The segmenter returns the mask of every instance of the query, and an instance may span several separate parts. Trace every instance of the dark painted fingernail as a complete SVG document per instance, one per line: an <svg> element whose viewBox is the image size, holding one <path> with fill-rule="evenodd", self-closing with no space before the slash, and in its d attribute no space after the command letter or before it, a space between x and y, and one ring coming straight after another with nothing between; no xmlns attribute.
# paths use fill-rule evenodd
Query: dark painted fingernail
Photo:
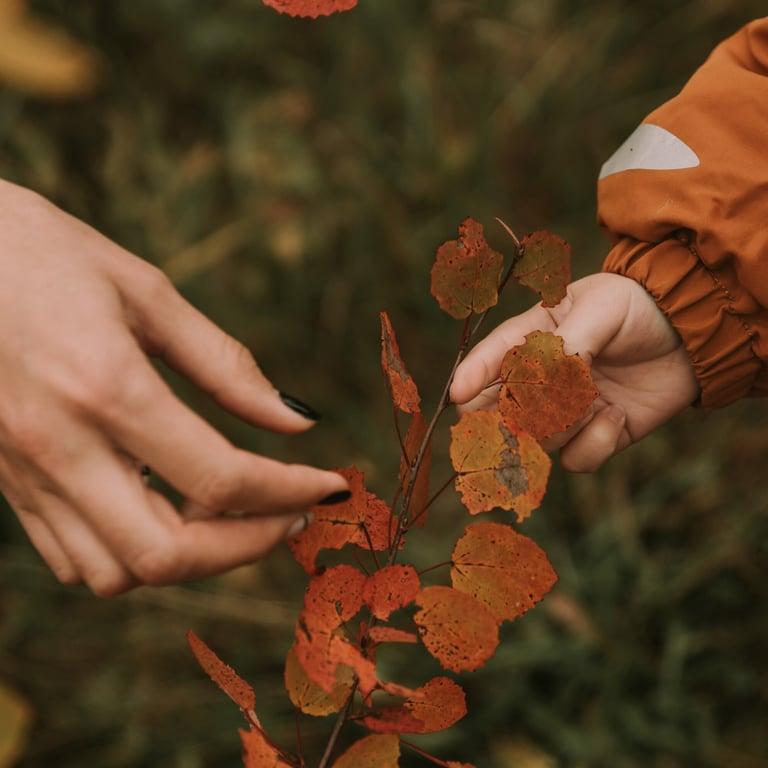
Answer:
<svg viewBox="0 0 768 768"><path fill-rule="evenodd" d="M279 393L280 398L285 405L300 415L312 421L317 421L321 418L321 414L319 413L312 407L300 400L283 392Z"/></svg>
<svg viewBox="0 0 768 768"><path fill-rule="evenodd" d="M319 502L320 505L327 506L338 504L348 501L351 497L352 493L348 490L342 490L330 494Z"/></svg>

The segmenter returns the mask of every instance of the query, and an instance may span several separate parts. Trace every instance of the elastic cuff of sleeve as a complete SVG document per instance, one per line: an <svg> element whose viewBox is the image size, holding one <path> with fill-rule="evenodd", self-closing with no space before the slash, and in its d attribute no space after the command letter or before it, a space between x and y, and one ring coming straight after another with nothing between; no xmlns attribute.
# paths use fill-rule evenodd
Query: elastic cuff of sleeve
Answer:
<svg viewBox="0 0 768 768"><path fill-rule="evenodd" d="M734 310L732 297L716 276L704 266L685 237L654 244L643 243L627 238L618 242L604 261L604 270L628 277L639 283L651 294L680 336L687 350L701 388L700 403L704 408L720 408L749 394L761 369L761 364L752 347L753 332Z"/></svg>

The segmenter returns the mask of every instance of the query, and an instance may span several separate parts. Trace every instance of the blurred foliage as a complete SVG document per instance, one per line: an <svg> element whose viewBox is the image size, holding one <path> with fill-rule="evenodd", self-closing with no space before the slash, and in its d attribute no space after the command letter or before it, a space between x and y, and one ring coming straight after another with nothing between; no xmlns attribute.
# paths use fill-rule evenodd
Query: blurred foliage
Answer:
<svg viewBox="0 0 768 768"><path fill-rule="evenodd" d="M30 4L38 22L100 53L100 88L70 101L46 100L24 82L0 93L0 175L38 190L138 254L166 268L188 298L251 347L274 382L323 409L327 417L310 435L288 440L262 434L217 411L205 398L174 378L182 396L244 447L329 466L356 462L382 494L390 491L397 461L386 395L378 373L377 311L390 309L405 356L424 393L435 396L456 343L456 332L428 295L427 276L434 250L467 214L489 223L499 214L520 232L545 225L573 242L577 276L598 269L606 244L595 224L594 183L598 167L649 110L674 94L717 42L766 8L759 0L362 0L357 11L317 23L295 22L264 9L258 0L97 2L42 0ZM689 413L590 477L556 474L545 507L523 526L549 553L562 578L558 589L538 609L507 629L504 647L488 667L465 679L473 715L447 734L426 737L422 743L454 758L471 759L482 768L768 767L768 489L764 479L768 424L764 406L752 402L715 414ZM36 723L22 768L129 768L237 766L239 716L198 671L185 648L183 633L191 625L257 686L263 718L278 738L292 739L294 721L281 687L282 664L305 578L284 553L221 578L190 586L141 591L108 603L54 583L8 514L0 521L0 677L32 703ZM445 520L432 535L412 537L418 561L443 561L465 518L450 497L439 510ZM308 724L305 741L313 748L328 730L324 720ZM404 672L425 679L432 662L424 655ZM395 652L381 658L394 674L406 662ZM496 317L523 307L532 297L507 301ZM448 472L444 452L436 458L435 482Z"/></svg>

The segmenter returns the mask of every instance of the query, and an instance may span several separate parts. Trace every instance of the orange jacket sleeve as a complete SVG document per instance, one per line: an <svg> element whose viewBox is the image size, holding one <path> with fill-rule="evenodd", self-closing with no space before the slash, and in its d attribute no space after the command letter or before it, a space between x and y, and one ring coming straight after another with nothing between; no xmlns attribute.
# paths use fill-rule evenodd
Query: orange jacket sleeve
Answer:
<svg viewBox="0 0 768 768"><path fill-rule="evenodd" d="M599 220L615 241L603 268L636 279L651 293L683 339L701 386L701 403L706 407L720 407L746 395L768 395L768 17L751 23L720 45L677 96L651 114L603 167L598 185Z"/></svg>

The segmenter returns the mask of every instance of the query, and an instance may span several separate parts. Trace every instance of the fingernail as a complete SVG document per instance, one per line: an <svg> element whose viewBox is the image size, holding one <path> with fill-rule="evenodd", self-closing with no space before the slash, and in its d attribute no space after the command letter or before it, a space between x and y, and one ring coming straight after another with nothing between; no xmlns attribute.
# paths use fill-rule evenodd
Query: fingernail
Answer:
<svg viewBox="0 0 768 768"><path fill-rule="evenodd" d="M292 538L298 535L306 529L310 525L314 518L314 516L310 513L306 513L295 520L286 532L286 538Z"/></svg>
<svg viewBox="0 0 768 768"><path fill-rule="evenodd" d="M284 392L279 392L279 397L285 405L303 417L313 421L317 421L321 418L321 414L304 402Z"/></svg>
<svg viewBox="0 0 768 768"><path fill-rule="evenodd" d="M352 493L348 490L343 490L332 493L317 503L320 505L327 506L339 504L348 501L351 497Z"/></svg>
<svg viewBox="0 0 768 768"><path fill-rule="evenodd" d="M618 406L613 405L607 407L605 410L605 414L610 421L617 425L623 424L626 418L625 410Z"/></svg>

